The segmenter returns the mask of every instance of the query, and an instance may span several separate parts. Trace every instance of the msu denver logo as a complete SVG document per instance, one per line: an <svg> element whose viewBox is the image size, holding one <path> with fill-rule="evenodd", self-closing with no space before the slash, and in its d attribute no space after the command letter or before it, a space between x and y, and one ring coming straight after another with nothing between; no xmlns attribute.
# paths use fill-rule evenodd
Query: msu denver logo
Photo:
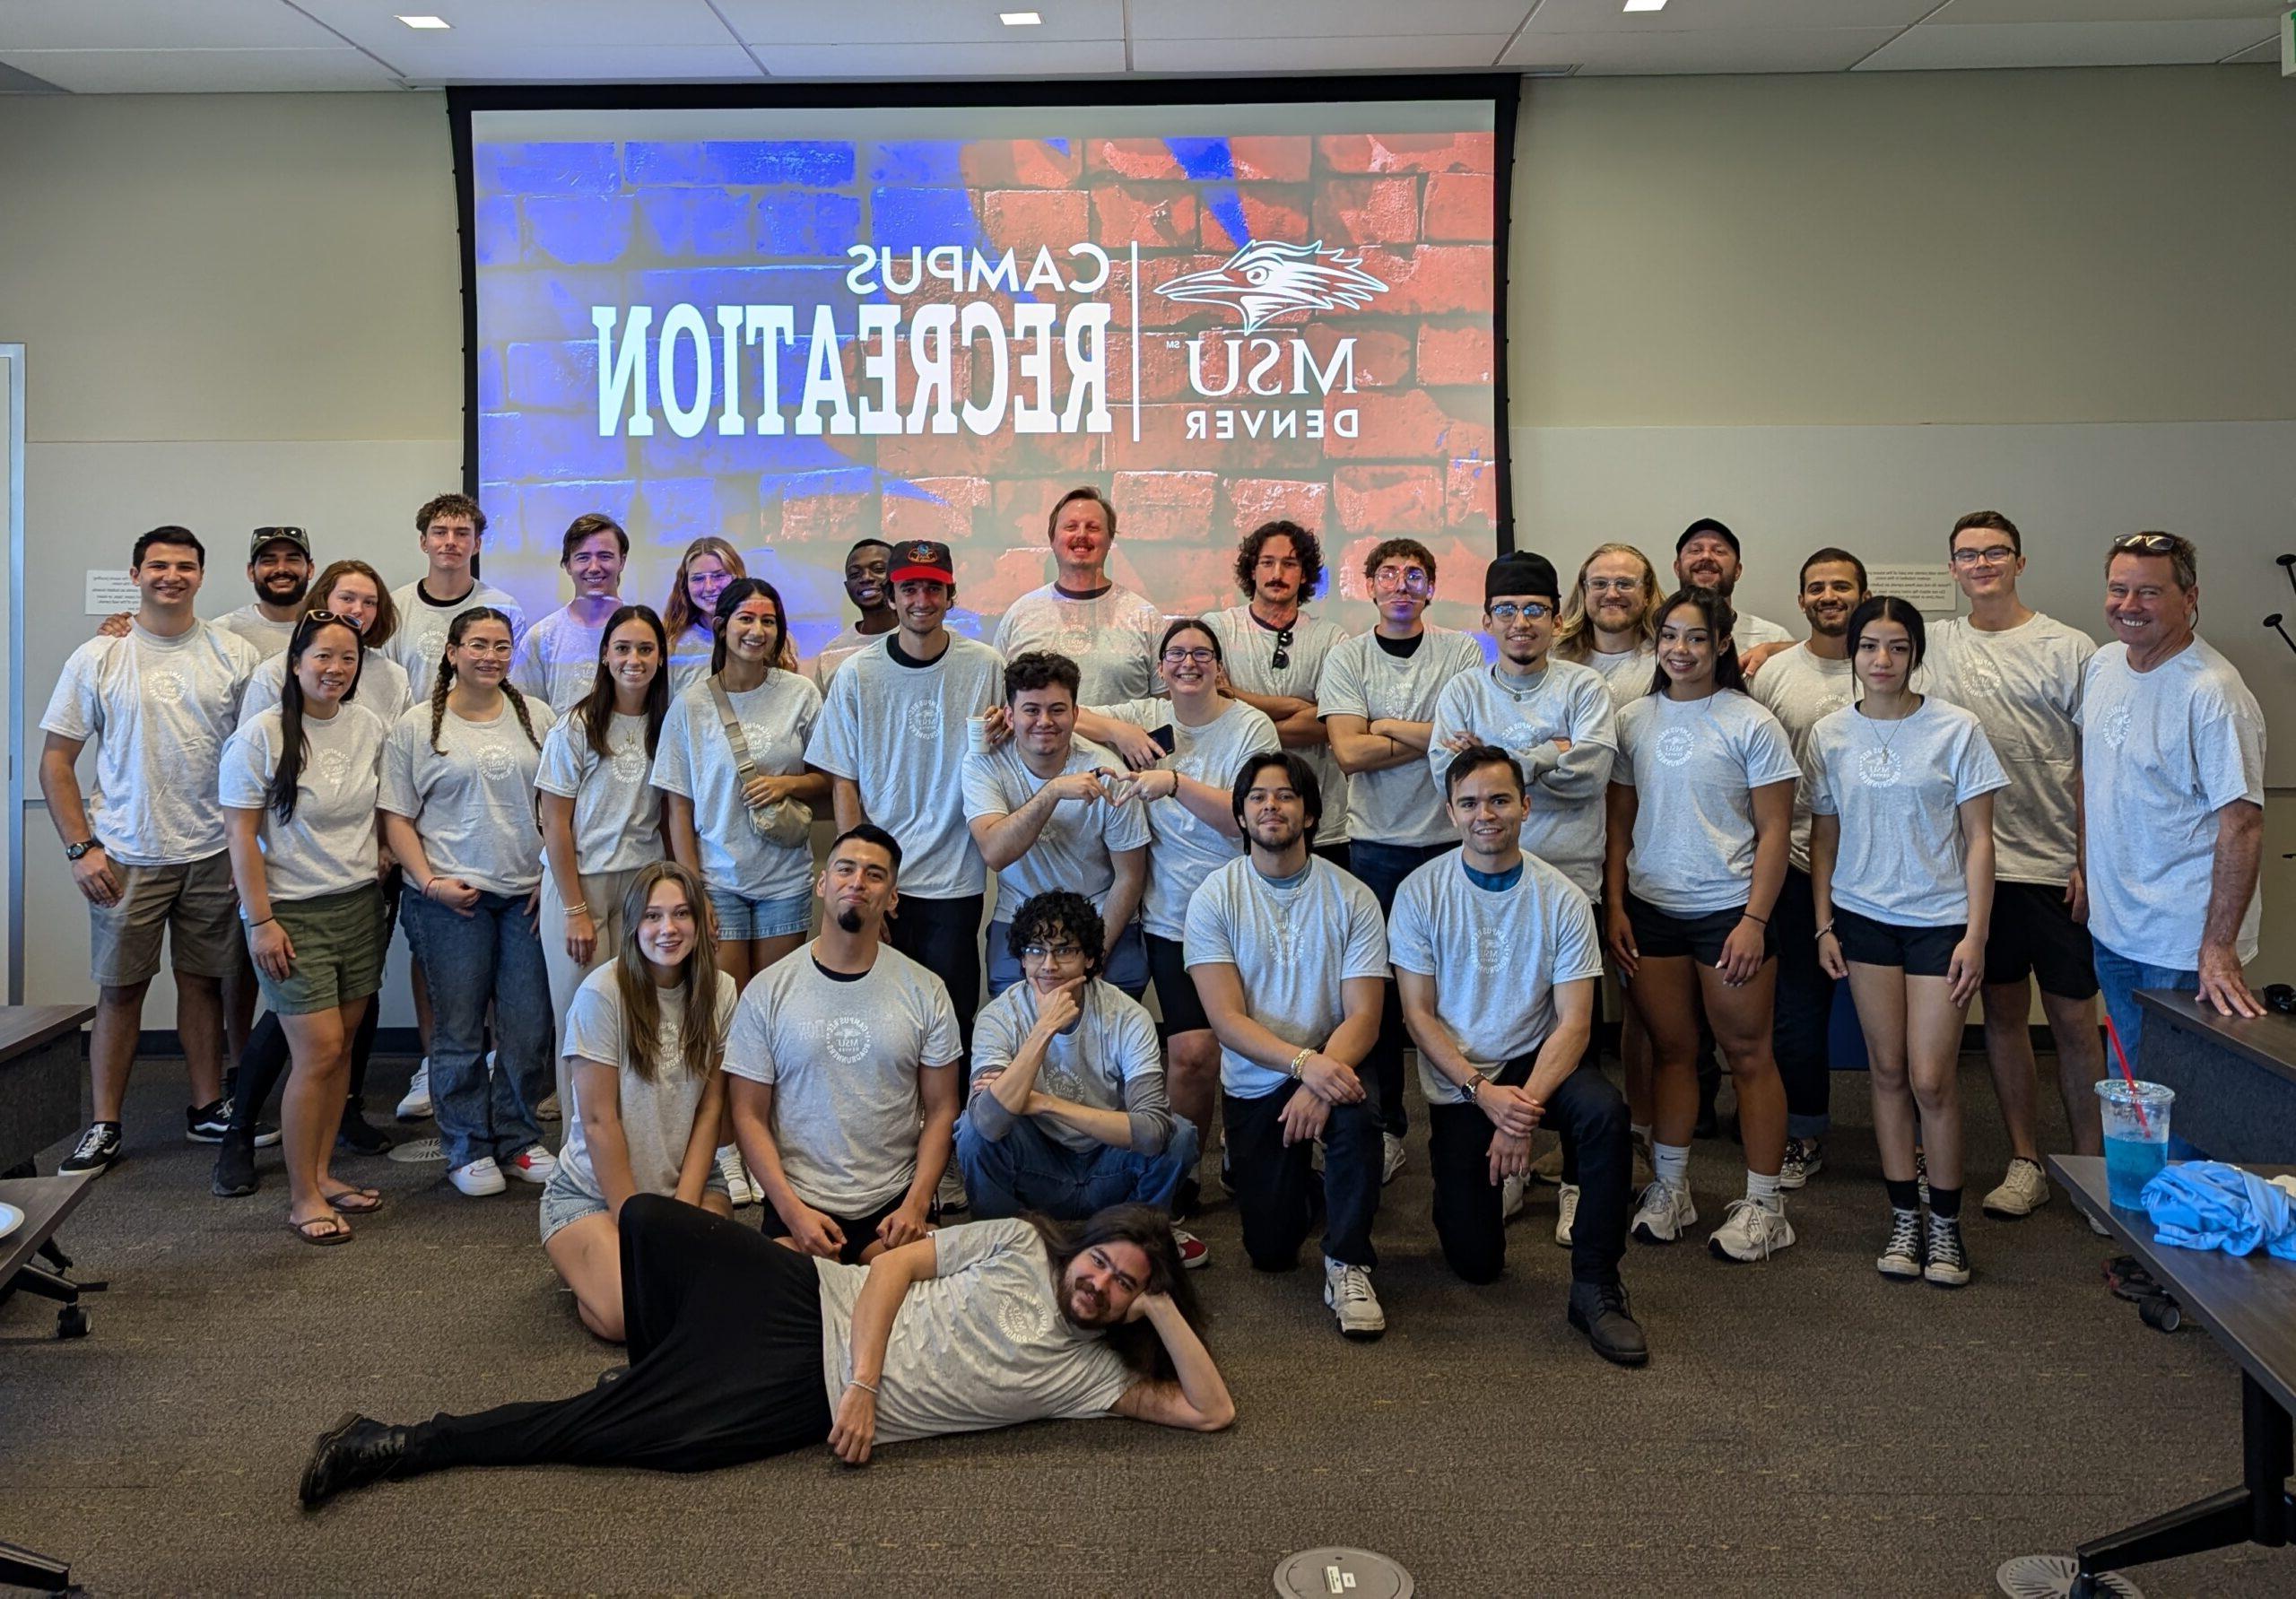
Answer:
<svg viewBox="0 0 2296 1599"><path fill-rule="evenodd" d="M1253 334L1275 319L1293 313L1358 309L1389 286L1361 270L1361 256L1321 247L1259 240L1246 245L1220 267L1182 276L1158 287L1157 292L1177 301L1229 306L1241 314L1243 333Z"/></svg>

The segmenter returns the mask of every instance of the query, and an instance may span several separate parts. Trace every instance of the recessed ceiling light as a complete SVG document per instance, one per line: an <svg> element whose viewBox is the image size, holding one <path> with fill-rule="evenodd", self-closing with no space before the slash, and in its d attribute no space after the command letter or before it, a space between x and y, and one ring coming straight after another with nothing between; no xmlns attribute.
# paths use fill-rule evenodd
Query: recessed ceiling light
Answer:
<svg viewBox="0 0 2296 1599"><path fill-rule="evenodd" d="M1000 21L1008 27L1031 26L1040 25L1042 21L1040 13L1035 11L1000 12Z"/></svg>
<svg viewBox="0 0 2296 1599"><path fill-rule="evenodd" d="M1664 9L1667 0L1624 0L1623 10L1628 13L1647 12L1657 12Z"/></svg>
<svg viewBox="0 0 2296 1599"><path fill-rule="evenodd" d="M411 29L422 30L449 30L452 25L441 17L426 14L399 15L396 19Z"/></svg>

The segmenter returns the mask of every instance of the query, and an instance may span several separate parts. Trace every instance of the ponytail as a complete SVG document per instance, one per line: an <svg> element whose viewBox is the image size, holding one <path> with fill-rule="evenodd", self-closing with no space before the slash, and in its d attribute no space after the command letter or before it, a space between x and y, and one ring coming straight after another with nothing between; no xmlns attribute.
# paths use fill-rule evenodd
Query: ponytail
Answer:
<svg viewBox="0 0 2296 1599"><path fill-rule="evenodd" d="M291 823L297 808L300 774L309 743L303 726L304 696L296 669L313 639L326 626L343 627L352 637L355 662L352 682L343 699L350 702L364 668L365 647L357 629L333 613L308 612L298 620L283 658L280 704L281 749L265 796L267 806L281 823Z"/></svg>

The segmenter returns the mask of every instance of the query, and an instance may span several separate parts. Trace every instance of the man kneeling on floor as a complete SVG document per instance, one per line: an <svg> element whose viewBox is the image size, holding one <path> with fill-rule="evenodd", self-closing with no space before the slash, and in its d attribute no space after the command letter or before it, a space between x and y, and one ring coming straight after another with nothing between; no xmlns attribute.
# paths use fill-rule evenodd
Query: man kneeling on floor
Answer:
<svg viewBox="0 0 2296 1599"><path fill-rule="evenodd" d="M734 1221L660 1195L635 1195L622 1210L623 1308L632 1363L615 1379L563 1401L517 1403L404 1426L346 1414L318 1439L300 1482L302 1504L313 1508L347 1489L459 1465L589 1464L692 1471L750 1462L826 1439L847 1464L865 1464L875 1445L1042 1420L1121 1416L1182 1429L1213 1431L1231 1424L1236 1409L1196 1325L1199 1316L1165 1218L1141 1206L1116 1207L1078 1225L1008 1219L952 1227L882 1254L865 1268L797 1253Z"/></svg>
<svg viewBox="0 0 2296 1599"><path fill-rule="evenodd" d="M975 1022L971 1099L956 1130L955 1149L974 1215L984 1220L1035 1212L1063 1220L1079 1219L1119 1203L1138 1203L1169 1212L1178 1184L1194 1169L1199 1150L1196 1129L1170 1110L1154 1025L1145 1010L1104 978L1103 919L1088 898L1074 891L1051 890L1022 902L1008 926L1009 949L1023 977L984 1009ZM1202 1242L1180 1234L1183 1264L1204 1264Z"/></svg>
<svg viewBox="0 0 2296 1599"><path fill-rule="evenodd" d="M1521 769L1507 751L1478 744L1456 756L1446 771L1446 804L1463 847L1419 867L1399 886L1388 927L1389 943L1405 1021L1416 1046L1429 1114L1436 1228L1446 1259L1459 1275L1477 1284L1497 1279L1504 1262L1503 1181L1527 1169L1531 1134L1542 1125L1554 1129L1575 1155L1580 1194L1570 1233L1573 1273L1567 1317L1606 1360L1634 1367L1648 1360L1647 1345L1619 1280L1630 1207L1631 1152L1629 1115L1620 1092L1600 1073L1589 1046L1595 987L1602 970L1602 950L1588 900L1561 873L1520 847L1526 798Z"/></svg>

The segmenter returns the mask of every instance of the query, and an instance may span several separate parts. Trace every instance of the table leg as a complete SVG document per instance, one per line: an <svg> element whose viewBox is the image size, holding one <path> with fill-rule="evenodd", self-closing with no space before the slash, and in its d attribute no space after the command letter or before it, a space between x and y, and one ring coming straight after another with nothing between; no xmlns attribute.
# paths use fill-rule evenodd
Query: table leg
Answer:
<svg viewBox="0 0 2296 1599"><path fill-rule="evenodd" d="M2252 1542L2268 1547L2284 1547L2296 1525L2296 1503L2286 1485L2296 1466L2291 1417L2253 1377L2243 1372L2244 1484L2081 1546L2076 1551L2079 1570L2071 1594L2084 1596L2096 1592L2092 1578L2105 1572Z"/></svg>
<svg viewBox="0 0 2296 1599"><path fill-rule="evenodd" d="M0 1583L43 1593L63 1593L71 1586L68 1565L14 1544L0 1542Z"/></svg>

